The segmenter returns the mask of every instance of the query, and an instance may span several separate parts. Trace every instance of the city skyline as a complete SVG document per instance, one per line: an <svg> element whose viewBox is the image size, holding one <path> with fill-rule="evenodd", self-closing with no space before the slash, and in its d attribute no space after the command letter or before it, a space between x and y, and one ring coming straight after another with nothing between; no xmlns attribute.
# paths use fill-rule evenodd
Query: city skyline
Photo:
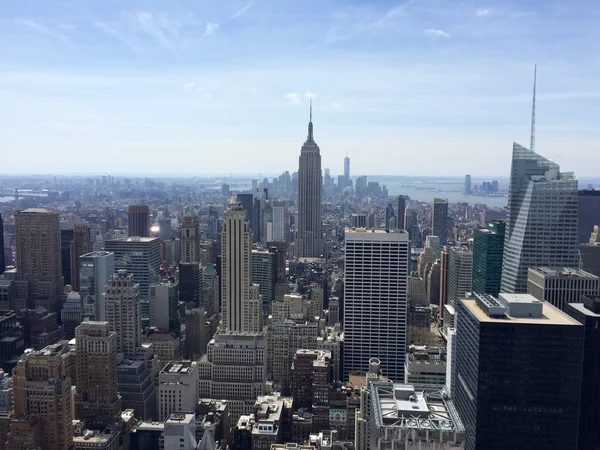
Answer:
<svg viewBox="0 0 600 450"><path fill-rule="evenodd" d="M597 50L593 47L600 7L589 1L586 8L574 8L557 1L542 4L492 1L478 5L454 5L446 1L351 3L316 2L286 5L269 0L246 1L164 4L133 1L125 7L112 1L89 6L72 1L9 5L3 17L0 79L6 90L0 118L6 129L6 166L14 166L13 172L61 172L63 161L71 160L79 152L103 154L103 158L81 158L80 171L108 172L115 158L138 173L181 172L179 160L161 157L176 151L205 172L243 172L248 171L276 173L293 167L298 135L305 120L309 99L314 99L320 144L324 147L323 165L339 173L347 150L354 166L367 175L381 173L381 161L400 167L401 157L407 151L431 154L429 174L474 173L488 162L488 151L501 156L493 169L497 174L509 172L511 141L528 144L531 107L531 81L534 63L538 63L537 150L564 166L564 148L570 148L570 165L581 177L590 176L600 136L592 118L598 116ZM402 165L403 176L422 173L419 165ZM31 156L26 169L20 162L24 152ZM262 157L260 167L255 157L259 151Z"/></svg>

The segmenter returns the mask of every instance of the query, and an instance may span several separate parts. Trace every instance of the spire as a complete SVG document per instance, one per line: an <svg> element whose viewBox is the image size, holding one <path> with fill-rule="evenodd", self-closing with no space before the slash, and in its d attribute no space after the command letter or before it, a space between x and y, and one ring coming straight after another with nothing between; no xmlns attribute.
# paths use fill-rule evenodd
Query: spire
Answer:
<svg viewBox="0 0 600 450"><path fill-rule="evenodd" d="M530 150L534 152L535 150L535 113L536 93L536 89L537 67L537 63L534 67L534 76L533 91L532 114L531 126L530 145Z"/></svg>
<svg viewBox="0 0 600 450"><path fill-rule="evenodd" d="M307 143L314 143L313 131L312 116L312 99L310 99L309 119L308 132Z"/></svg>

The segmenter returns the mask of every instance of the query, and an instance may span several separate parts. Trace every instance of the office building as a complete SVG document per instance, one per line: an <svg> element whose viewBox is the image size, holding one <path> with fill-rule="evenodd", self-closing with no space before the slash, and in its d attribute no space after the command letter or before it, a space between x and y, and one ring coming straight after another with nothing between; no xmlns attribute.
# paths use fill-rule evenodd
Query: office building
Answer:
<svg viewBox="0 0 600 450"><path fill-rule="evenodd" d="M400 195L398 198L396 216L396 220L397 218L396 224L397 228L401 229L405 229L405 220L406 202L404 196Z"/></svg>
<svg viewBox="0 0 600 450"><path fill-rule="evenodd" d="M346 229L345 234L346 251L344 293L344 329L345 335L344 358L344 378L351 372L365 369L365 362L375 356L383 361L384 374L393 379L403 379L406 339L408 273L410 246L407 233L402 230L386 232L382 230L364 229Z"/></svg>
<svg viewBox="0 0 600 450"><path fill-rule="evenodd" d="M180 229L181 233L180 241L181 245L181 263L187 263L200 262L200 241L199 222L197 216L193 213L191 214L187 214L183 216Z"/></svg>
<svg viewBox="0 0 600 450"><path fill-rule="evenodd" d="M541 302L528 294L500 294L497 299L491 296L477 294L475 299L460 299L457 304L456 352L453 356L456 375L453 399L467 433L465 450L503 450L511 448L577 449L578 425L583 352L583 328L581 324L547 302Z"/></svg>
<svg viewBox="0 0 600 450"><path fill-rule="evenodd" d="M65 285L71 285L72 282L71 277L71 243L73 239L74 233L72 228L63 229L62 226L68 226L68 223L60 222L61 227L60 231L61 263L63 280Z"/></svg>
<svg viewBox="0 0 600 450"><path fill-rule="evenodd" d="M173 237L172 224L171 218L167 217L162 217L158 219L159 233L159 238L164 241L169 240Z"/></svg>
<svg viewBox="0 0 600 450"><path fill-rule="evenodd" d="M72 382L70 377L72 360L72 355L66 340L46 347L41 350L26 352L19 360L12 376L14 403L14 417L18 419L32 416L39 423L37 441L32 443L46 450L70 450L73 440L72 419ZM19 428L20 423L16 422L14 428ZM13 427L11 423L11 432Z"/></svg>
<svg viewBox="0 0 600 450"><path fill-rule="evenodd" d="M351 217L351 227L354 228L366 228L367 224L367 219L365 214L352 214Z"/></svg>
<svg viewBox="0 0 600 450"><path fill-rule="evenodd" d="M466 176L465 174L464 187L464 194L469 195L472 193L472 183L471 176L472 175L468 174Z"/></svg>
<svg viewBox="0 0 600 450"><path fill-rule="evenodd" d="M258 286L252 285L251 270L251 255L252 235L246 217L246 211L232 197L224 218L221 239L221 285L223 325L226 330L233 331L260 332L262 328L262 316Z"/></svg>
<svg viewBox="0 0 600 450"><path fill-rule="evenodd" d="M540 268L528 268L528 285L527 292L540 301L547 301L559 309L565 311L566 304L571 303L581 303L582 296L595 296L600 295L600 279L596 276L578 269L566 268L554 269L542 267Z"/></svg>
<svg viewBox="0 0 600 450"><path fill-rule="evenodd" d="M448 242L448 203L447 199L435 198L433 199L432 214L432 230L431 235L438 236L440 241L440 245L446 245Z"/></svg>
<svg viewBox="0 0 600 450"><path fill-rule="evenodd" d="M41 306L52 312L59 312L61 307L61 298L63 290L63 280L61 266L61 261L59 219L58 213L39 208L32 208L15 212L15 231L16 265L17 276L16 280L17 296L26 299L27 307L34 308Z"/></svg>
<svg viewBox="0 0 600 450"><path fill-rule="evenodd" d="M122 406L124 410L130 409L135 411L135 417L144 420L157 420L157 389L155 385L155 374L150 369L151 361L149 361L150 356L146 351L146 354L135 360L127 359L120 360L117 370L118 376L118 390L121 396Z"/></svg>
<svg viewBox="0 0 600 450"><path fill-rule="evenodd" d="M406 356L404 379L404 383L411 384L434 385L442 388L446 383L446 348L415 345L411 345Z"/></svg>
<svg viewBox="0 0 600 450"><path fill-rule="evenodd" d="M276 249L272 248L268 250L252 250L251 257L251 283L258 285L262 303L262 311L263 315L268 316L271 311L271 305L275 298L275 287L278 277L278 268L277 253Z"/></svg>
<svg viewBox="0 0 600 450"><path fill-rule="evenodd" d="M117 352L123 354L126 359L136 359L142 344L142 331L140 305L139 285L134 282L133 275L123 269L119 269L118 272L110 276L106 286L104 295L105 299L105 319L110 325L110 330L117 333Z"/></svg>
<svg viewBox="0 0 600 450"><path fill-rule="evenodd" d="M273 218L272 233L272 242L289 242L289 232L290 228L289 221L289 216L287 210L287 206L285 201L272 201L272 214Z"/></svg>
<svg viewBox="0 0 600 450"><path fill-rule="evenodd" d="M426 276L427 290L427 303L430 305L435 305L439 306L440 291L441 263L439 259L432 264L430 269Z"/></svg>
<svg viewBox="0 0 600 450"><path fill-rule="evenodd" d="M191 413L181 412L173 412L164 423L164 449L191 450L195 450L198 448L198 444L196 440L196 418L193 410Z"/></svg>
<svg viewBox="0 0 600 450"><path fill-rule="evenodd" d="M350 159L347 155L344 159L344 187L348 187L350 184Z"/></svg>
<svg viewBox="0 0 600 450"><path fill-rule="evenodd" d="M596 276L600 277L600 242L594 242L596 243L580 244L579 249L581 257L582 265L583 270Z"/></svg>
<svg viewBox="0 0 600 450"><path fill-rule="evenodd" d="M424 279L419 276L419 274L412 272L408 279L408 294L409 304L412 306L428 306L427 302L426 289L426 284Z"/></svg>
<svg viewBox="0 0 600 450"><path fill-rule="evenodd" d="M360 409L357 413L357 429L356 450L365 450L389 448L401 448L406 450L437 449L464 449L465 429L452 401L443 390L416 384L405 384L367 379L367 384L361 392Z"/></svg>
<svg viewBox="0 0 600 450"><path fill-rule="evenodd" d="M441 249L440 240L438 236L436 236L430 235L426 237L425 246L426 248L429 247L433 250L436 259L439 259L441 254Z"/></svg>
<svg viewBox="0 0 600 450"><path fill-rule="evenodd" d="M206 352L207 345L214 335L216 331L217 323L216 317L211 317L204 308L186 308L183 320L186 327L185 331L186 333L184 344L183 353L186 359L197 360Z"/></svg>
<svg viewBox="0 0 600 450"><path fill-rule="evenodd" d="M121 399L118 390L117 355L117 334L110 330L109 322L88 321L83 323L76 328L76 382L77 390L75 396L75 419L81 420L90 425L105 427L118 422L121 416Z"/></svg>
<svg viewBox="0 0 600 450"><path fill-rule="evenodd" d="M149 206L145 205L130 205L128 208L128 236L131 237L137 236L138 237L150 237L150 213Z"/></svg>
<svg viewBox="0 0 600 450"><path fill-rule="evenodd" d="M152 348L151 352L157 361L158 368L162 367L170 361L180 360L182 358L181 351L181 343L180 338L164 330L150 329L147 335L143 339L143 346Z"/></svg>
<svg viewBox="0 0 600 450"><path fill-rule="evenodd" d="M135 283L139 283L140 297L142 308L142 317L147 321L149 317L148 292L151 283L158 281L160 266L160 238L140 237L130 237L125 240L110 240L105 242L105 250L114 253L115 266L115 270L124 269L133 275Z"/></svg>
<svg viewBox="0 0 600 450"><path fill-rule="evenodd" d="M67 296L65 301L62 306L61 313L61 322L63 326L65 339L70 340L75 337L75 328L80 325L84 318L84 309L81 296L76 292L72 291Z"/></svg>
<svg viewBox="0 0 600 450"><path fill-rule="evenodd" d="M73 230L73 238L70 244L70 262L71 286L74 291L79 292L80 287L79 257L93 251L93 244L90 237L90 232L86 223L79 223L74 225Z"/></svg>
<svg viewBox="0 0 600 450"><path fill-rule="evenodd" d="M4 273L6 266L5 256L4 251L5 253L4 240L4 228L2 216L0 213L0 276Z"/></svg>
<svg viewBox="0 0 600 450"><path fill-rule="evenodd" d="M170 415L175 412L182 412L193 413L196 409L199 397L198 383L199 377L197 362L188 360L186 361L171 361L163 368L159 374L158 387L159 409L159 421L167 420Z"/></svg>
<svg viewBox="0 0 600 450"><path fill-rule="evenodd" d="M584 337L583 364L579 413L579 437L577 449L582 450L600 448L600 389L599 385L600 381L600 298L596 296L582 296L581 303L569 303L565 305L565 312L584 326Z"/></svg>
<svg viewBox="0 0 600 450"><path fill-rule="evenodd" d="M578 180L573 172L562 173L557 164L515 143L513 149L511 176L508 202L509 214L506 226L501 292L527 292L527 270L531 267L579 267L578 236Z"/></svg>
<svg viewBox="0 0 600 450"><path fill-rule="evenodd" d="M394 208L392 203L388 203L386 208L385 215L385 229L388 230L390 229L390 223L395 216Z"/></svg>
<svg viewBox="0 0 600 450"><path fill-rule="evenodd" d="M472 288L473 292L497 296L500 291L505 234L506 224L502 221L489 221L485 228L475 228L473 232L473 257Z"/></svg>
<svg viewBox="0 0 600 450"><path fill-rule="evenodd" d="M236 200L243 208L246 212L247 221L253 233L253 234L260 235L260 229L254 229L254 213L253 215L254 207L254 195L251 193L236 193Z"/></svg>
<svg viewBox="0 0 600 450"><path fill-rule="evenodd" d="M175 336L179 336L181 321L179 315L179 294L178 283L165 282L155 283L150 285L150 295L149 299L150 315L149 321L151 327L171 333Z"/></svg>
<svg viewBox="0 0 600 450"><path fill-rule="evenodd" d="M590 189L583 189L578 191L578 243L589 243L589 236L595 226L600 224L600 190Z"/></svg>
<svg viewBox="0 0 600 450"><path fill-rule="evenodd" d="M455 307L456 301L460 298L464 298L466 294L472 290L472 276L473 252L466 247L456 246L449 248L447 283L447 297L444 304L449 304ZM445 327L454 325L444 323Z"/></svg>
<svg viewBox="0 0 600 450"><path fill-rule="evenodd" d="M83 303L85 316L92 320L104 320L104 299L103 295L105 286L110 276L115 273L114 253L105 251L96 251L80 256L79 261L80 285L80 293Z"/></svg>
<svg viewBox="0 0 600 450"><path fill-rule="evenodd" d="M312 111L312 105L309 123L307 141L303 144L299 160L298 183L298 213L297 234L295 242L295 249L298 257L321 257L323 250L322 215L322 179L320 150L313 137Z"/></svg>
<svg viewBox="0 0 600 450"><path fill-rule="evenodd" d="M267 365L267 343L266 336L262 333L232 332L218 332L207 346L207 351L198 362L200 398L206 398L223 399L228 401L231 422L235 424L241 415L252 413L255 398L266 393Z"/></svg>
<svg viewBox="0 0 600 450"><path fill-rule="evenodd" d="M25 349L24 328L14 311L0 311L0 360L1 368L6 374L11 374L14 367Z"/></svg>
<svg viewBox="0 0 600 450"><path fill-rule="evenodd" d="M417 262L417 272L420 277L424 277L427 266L432 263L435 262L436 258L433 248L427 245L423 250L423 251L419 256Z"/></svg>
<svg viewBox="0 0 600 450"><path fill-rule="evenodd" d="M186 304L191 305L194 307L202 307L204 304L204 294L203 271L203 267L201 263L195 262L189 263L180 263L178 267L179 283L179 299Z"/></svg>

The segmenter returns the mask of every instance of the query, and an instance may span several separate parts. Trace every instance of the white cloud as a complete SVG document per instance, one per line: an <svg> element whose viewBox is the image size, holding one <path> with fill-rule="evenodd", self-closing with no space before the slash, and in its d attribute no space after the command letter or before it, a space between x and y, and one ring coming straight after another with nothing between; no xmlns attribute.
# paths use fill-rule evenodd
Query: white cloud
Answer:
<svg viewBox="0 0 600 450"><path fill-rule="evenodd" d="M207 22L205 29L204 37L205 36L210 36L214 34L218 29L220 24L216 23Z"/></svg>
<svg viewBox="0 0 600 450"><path fill-rule="evenodd" d="M15 22L28 28L35 31L61 41L68 44L72 43L69 37L65 33L55 30L44 25L38 22L28 19L17 19Z"/></svg>
<svg viewBox="0 0 600 450"><path fill-rule="evenodd" d="M317 95L310 91L307 91L304 95L305 98L310 99L314 99L318 96Z"/></svg>
<svg viewBox="0 0 600 450"><path fill-rule="evenodd" d="M296 93L288 93L285 97L286 101L291 105L299 105L301 102L300 96Z"/></svg>
<svg viewBox="0 0 600 450"><path fill-rule="evenodd" d="M478 16L486 16L490 14L491 14L491 10L487 8L483 9L479 9L474 13Z"/></svg>
<svg viewBox="0 0 600 450"><path fill-rule="evenodd" d="M135 50L133 43L121 33L113 26L105 22L95 21L94 25L100 29L105 33L116 38L127 45L131 50Z"/></svg>
<svg viewBox="0 0 600 450"><path fill-rule="evenodd" d="M436 29L427 29L423 32L429 36L435 37L439 37L450 38L451 36L450 34L442 30Z"/></svg>
<svg viewBox="0 0 600 450"><path fill-rule="evenodd" d="M138 11L136 18L137 22L164 47L171 47L170 41L164 32L161 26L154 21L154 17L151 13L143 11Z"/></svg>
<svg viewBox="0 0 600 450"><path fill-rule="evenodd" d="M196 84L195 82L188 82L190 83L186 83L183 87L184 90L191 90L195 88Z"/></svg>
<svg viewBox="0 0 600 450"><path fill-rule="evenodd" d="M231 20L233 20L239 17L245 13L254 3L254 0L236 12L230 19Z"/></svg>

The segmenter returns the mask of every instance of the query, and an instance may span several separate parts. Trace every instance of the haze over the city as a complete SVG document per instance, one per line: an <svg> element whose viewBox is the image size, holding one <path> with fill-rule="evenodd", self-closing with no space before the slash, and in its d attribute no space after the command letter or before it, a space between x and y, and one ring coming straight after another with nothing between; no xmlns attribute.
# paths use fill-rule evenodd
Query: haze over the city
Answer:
<svg viewBox="0 0 600 450"><path fill-rule="evenodd" d="M595 176L600 158L600 102L599 28L600 4L596 1L497 1L457 2L432 0L397 2L389 1L273 0L209 1L115 1L39 0L6 3L0 16L0 123L3 173L276 173L297 168L299 149L305 138L309 98L314 102L315 139L321 148L324 166L339 174L346 151L352 158L352 174L427 175L460 175L466 173L508 176L512 141L529 144L533 66L538 63L537 150L580 176Z"/></svg>

